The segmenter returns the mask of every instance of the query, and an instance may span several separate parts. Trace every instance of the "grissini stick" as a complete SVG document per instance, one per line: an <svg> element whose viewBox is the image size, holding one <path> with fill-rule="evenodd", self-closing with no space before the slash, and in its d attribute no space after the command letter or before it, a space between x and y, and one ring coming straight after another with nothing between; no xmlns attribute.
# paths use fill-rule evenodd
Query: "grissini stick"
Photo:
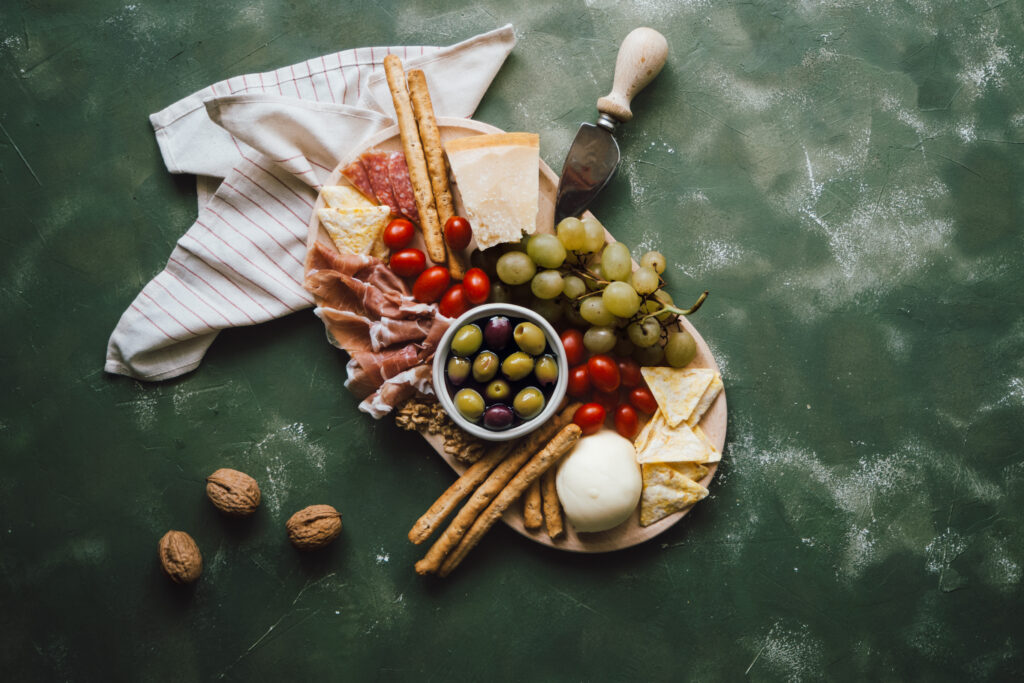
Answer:
<svg viewBox="0 0 1024 683"><path fill-rule="evenodd" d="M423 150L407 87L401 60L396 55L387 55L383 63L398 122L401 141L409 171L422 232L428 255L435 264L443 264L446 260L446 251L444 240L439 222Z"/></svg>
<svg viewBox="0 0 1024 683"><path fill-rule="evenodd" d="M509 506L537 479L566 453L573 448L582 435L581 427L571 422L561 429L542 451L536 454L516 475L478 518L456 547L445 559L438 572L441 577L446 576L459 565L469 552L498 520Z"/></svg>

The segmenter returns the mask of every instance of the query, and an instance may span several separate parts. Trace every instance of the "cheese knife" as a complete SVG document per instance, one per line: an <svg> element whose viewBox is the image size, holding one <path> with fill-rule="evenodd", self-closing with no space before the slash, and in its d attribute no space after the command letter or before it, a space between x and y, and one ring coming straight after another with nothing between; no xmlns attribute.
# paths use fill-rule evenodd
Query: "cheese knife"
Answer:
<svg viewBox="0 0 1024 683"><path fill-rule="evenodd" d="M555 224L568 216L579 216L613 177L620 159L620 152L614 134L619 124L632 120L631 99L661 72L666 60L668 48L665 36L652 28L640 27L629 33L623 41L618 52L611 93L597 100L599 115L596 124L582 123L566 157L558 187L555 206Z"/></svg>

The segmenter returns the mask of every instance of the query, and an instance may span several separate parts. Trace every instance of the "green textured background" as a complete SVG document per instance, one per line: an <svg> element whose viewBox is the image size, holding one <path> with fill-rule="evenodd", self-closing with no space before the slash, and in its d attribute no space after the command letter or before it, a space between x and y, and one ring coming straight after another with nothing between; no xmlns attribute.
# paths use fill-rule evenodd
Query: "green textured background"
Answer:
<svg viewBox="0 0 1024 683"><path fill-rule="evenodd" d="M9 0L0 7L0 323L3 341L0 359L0 669L7 680L524 680L725 680L906 679L991 680L1023 677L1024 454L1024 4L1019 0L728 2L664 0L505 3L152 2ZM671 44L668 67L636 103L637 119L622 132L623 166L594 210L620 239L637 248L659 248L669 257L671 290L685 301L706 286L712 295L695 320L722 365L730 405L729 441L710 498L671 531L639 548L600 557L559 554L497 527L448 581L423 580L411 570L422 551L405 540L410 524L451 480L449 469L417 438L363 416L342 386L343 362L311 313L221 335L198 371L178 380L149 386L101 372L106 339L124 308L161 266L196 214L192 179L166 173L146 116L211 82L365 44L448 44L507 22L514 22L519 42L476 114L502 129L539 131L543 156L557 171L579 121L593 119L595 99L607 91L618 41L637 24L659 28ZM266 501L251 523L227 524L204 499L203 478L219 465L248 470L262 483ZM324 555L301 557L287 545L282 523L294 510L314 502L333 502L345 515L343 539ZM160 574L154 548L168 527L192 532L205 555L205 572L194 590L176 590Z"/></svg>

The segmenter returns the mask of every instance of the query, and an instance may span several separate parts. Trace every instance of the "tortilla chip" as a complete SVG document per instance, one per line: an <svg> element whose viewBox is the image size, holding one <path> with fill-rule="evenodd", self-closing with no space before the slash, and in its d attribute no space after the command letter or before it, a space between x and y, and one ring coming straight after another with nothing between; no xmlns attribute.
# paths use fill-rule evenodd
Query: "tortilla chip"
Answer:
<svg viewBox="0 0 1024 683"><path fill-rule="evenodd" d="M328 208L363 208L375 206L374 204L353 187L347 186L327 186L322 188L321 193Z"/></svg>
<svg viewBox="0 0 1024 683"><path fill-rule="evenodd" d="M724 385L720 374L716 372L711 382L702 395L699 401L691 414L686 420L687 424L692 427L698 424L704 414L714 401L722 390Z"/></svg>
<svg viewBox="0 0 1024 683"><path fill-rule="evenodd" d="M706 462L710 454L708 446L696 436L691 428L685 424L680 424L675 428L669 428L665 418L660 409L649 425L646 441L637 452L638 463Z"/></svg>
<svg viewBox="0 0 1024 683"><path fill-rule="evenodd" d="M385 206L372 206L363 208L326 208L318 209L317 214L322 224L340 251L348 251L358 254L369 254L380 237L382 232L388 221L389 209Z"/></svg>
<svg viewBox="0 0 1024 683"><path fill-rule="evenodd" d="M645 527L672 514L680 511L696 503L708 495L708 490L699 484L682 474L670 465L657 463L642 465L643 489L641 497L640 524Z"/></svg>
<svg viewBox="0 0 1024 683"><path fill-rule="evenodd" d="M665 463L684 476L698 483L706 476L709 470L705 465L699 463L689 462L678 462L676 463Z"/></svg>
<svg viewBox="0 0 1024 683"><path fill-rule="evenodd" d="M692 413L716 374L713 370L701 368L687 369L679 369L659 366L641 368L641 372L666 419L670 427L675 427L687 419Z"/></svg>
<svg viewBox="0 0 1024 683"><path fill-rule="evenodd" d="M719 462L721 459L721 454L715 447L700 426L695 426L693 429L694 434L708 447L708 459L704 462L711 463Z"/></svg>

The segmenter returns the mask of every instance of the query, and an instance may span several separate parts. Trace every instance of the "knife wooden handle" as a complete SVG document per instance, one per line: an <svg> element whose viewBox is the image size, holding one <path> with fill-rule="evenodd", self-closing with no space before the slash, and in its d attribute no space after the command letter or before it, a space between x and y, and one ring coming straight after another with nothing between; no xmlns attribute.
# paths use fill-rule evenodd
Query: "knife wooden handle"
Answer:
<svg viewBox="0 0 1024 683"><path fill-rule="evenodd" d="M630 106L632 98L649 83L661 70L666 62L668 50L667 42L664 36L656 30L642 26L629 33L620 46L616 62L612 91L597 101L597 107L600 112L607 114L622 122L630 121L633 116Z"/></svg>

